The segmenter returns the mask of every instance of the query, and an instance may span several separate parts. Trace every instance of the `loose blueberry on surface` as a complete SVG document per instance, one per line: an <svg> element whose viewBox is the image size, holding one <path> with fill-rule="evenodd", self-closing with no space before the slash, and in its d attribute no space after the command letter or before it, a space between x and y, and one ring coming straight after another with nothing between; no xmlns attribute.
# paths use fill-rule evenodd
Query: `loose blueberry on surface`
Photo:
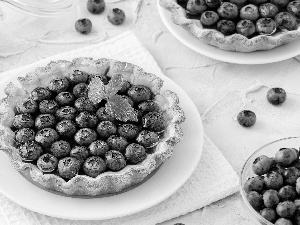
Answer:
<svg viewBox="0 0 300 225"><path fill-rule="evenodd" d="M22 114L23 113L33 114L37 112L38 110L38 105L37 101L36 101L31 98L28 98L23 101L19 102L16 107L17 111L17 112Z"/></svg>
<svg viewBox="0 0 300 225"><path fill-rule="evenodd" d="M240 112L237 116L237 120L240 125L245 127L249 127L253 126L256 122L256 117L255 113L249 110L244 110Z"/></svg>
<svg viewBox="0 0 300 225"><path fill-rule="evenodd" d="M108 21L114 25L118 25L122 24L125 20L126 17L124 11L118 8L114 8L110 10L109 11L107 15L107 17Z"/></svg>
<svg viewBox="0 0 300 225"><path fill-rule="evenodd" d="M274 105L278 105L281 104L286 101L287 95L284 89L276 87L277 88L271 88L267 93L267 98L268 102L269 102Z"/></svg>
<svg viewBox="0 0 300 225"><path fill-rule="evenodd" d="M69 92L60 92L55 98L56 102L61 106L65 106L73 104L75 99L74 95Z"/></svg>
<svg viewBox="0 0 300 225"><path fill-rule="evenodd" d="M75 142L79 145L88 146L97 139L97 135L95 131L91 129L87 128L82 128L84 129L80 129L75 135L74 138Z"/></svg>
<svg viewBox="0 0 300 225"><path fill-rule="evenodd" d="M54 156L48 153L47 153L40 156L37 161L37 167L42 171L46 173L54 171L57 167L58 163L58 159Z"/></svg>
<svg viewBox="0 0 300 225"><path fill-rule="evenodd" d="M75 146L75 147L71 149L70 156L75 158L79 160L80 162L81 163L82 163L87 159L89 155L89 151L87 147L85 146Z"/></svg>
<svg viewBox="0 0 300 225"><path fill-rule="evenodd" d="M68 138L73 136L77 131L77 130L76 126L74 122L70 120L63 120L58 123L57 122L56 129L60 136Z"/></svg>
<svg viewBox="0 0 300 225"><path fill-rule="evenodd" d="M125 150L125 156L129 163L136 164L143 161L146 157L147 156L146 151L146 149L141 145L134 143L132 143L128 145Z"/></svg>
<svg viewBox="0 0 300 225"><path fill-rule="evenodd" d="M30 114L24 113L26 114L19 114L15 116L13 122L13 126L18 129L25 128L30 128L34 126L34 122L33 118Z"/></svg>
<svg viewBox="0 0 300 225"><path fill-rule="evenodd" d="M75 85L73 89L73 93L76 98L84 97L88 97L88 85L84 83L80 83L76 85Z"/></svg>
<svg viewBox="0 0 300 225"><path fill-rule="evenodd" d="M129 140L134 139L136 138L139 132L139 129L137 125L131 124L124 124L120 125L117 129L117 131L118 135L119 135Z"/></svg>
<svg viewBox="0 0 300 225"><path fill-rule="evenodd" d="M100 137L107 138L112 135L117 133L117 127L110 121L103 121L99 123L97 127L97 132Z"/></svg>
<svg viewBox="0 0 300 225"><path fill-rule="evenodd" d="M24 161L33 161L38 159L43 152L43 149L37 142L33 141L29 141L24 144L21 145L18 150L19 152L19 154Z"/></svg>
<svg viewBox="0 0 300 225"><path fill-rule="evenodd" d="M48 128L55 127L56 123L56 121L55 117L51 114L41 114L37 116L35 122L35 127L39 130L44 128Z"/></svg>
<svg viewBox="0 0 300 225"><path fill-rule="evenodd" d="M51 91L48 89L50 88L38 87L36 88L30 93L30 97L34 100L38 102L39 102L46 99L50 99L52 95Z"/></svg>
<svg viewBox="0 0 300 225"><path fill-rule="evenodd" d="M79 128L93 128L97 126L98 120L97 116L96 115L86 111L79 113L75 119L76 123Z"/></svg>
<svg viewBox="0 0 300 225"><path fill-rule="evenodd" d="M53 143L59 139L59 135L58 134L54 129L50 128L45 128L40 130L36 133L35 140L37 142L44 147L50 147L52 144Z"/></svg>
<svg viewBox="0 0 300 225"><path fill-rule="evenodd" d="M69 86L69 82L67 78L57 78L52 80L51 80L49 84L49 89L54 92L57 93L63 92L67 90Z"/></svg>
<svg viewBox="0 0 300 225"><path fill-rule="evenodd" d="M113 150L119 151L123 153L124 152L126 148L129 143L128 142L124 137L120 137L116 135L112 135L106 140L108 141L106 141L110 149Z"/></svg>
<svg viewBox="0 0 300 225"><path fill-rule="evenodd" d="M87 9L90 13L95 14L100 14L105 10L106 6L105 1L103 0L88 0L87 3Z"/></svg>
<svg viewBox="0 0 300 225"><path fill-rule="evenodd" d="M272 164L272 161L268 156L262 155L258 157L257 157L254 161L252 165L252 169L255 174L260 175L266 174L270 169Z"/></svg>
<svg viewBox="0 0 300 225"><path fill-rule="evenodd" d="M80 167L80 161L77 159L73 157L66 157L60 160L59 161L58 166L58 170L59 174L62 178L69 179L73 178L74 177L78 174Z"/></svg>
<svg viewBox="0 0 300 225"><path fill-rule="evenodd" d="M226 36L229 35L233 34L235 32L236 28L235 24L234 22L230 20L226 20L222 19L223 20L219 20L217 24L217 30L219 31Z"/></svg>
<svg viewBox="0 0 300 225"><path fill-rule="evenodd" d="M83 166L83 170L85 173L87 175L91 177L96 177L105 171L106 167L106 163L101 157L97 156L92 156L88 158L87 158L84 163Z"/></svg>
<svg viewBox="0 0 300 225"><path fill-rule="evenodd" d="M20 143L25 143L29 141L33 141L35 138L35 133L33 129L29 128L23 128L17 131L15 136L15 140Z"/></svg>
<svg viewBox="0 0 300 225"><path fill-rule="evenodd" d="M109 150L105 155L105 160L107 164L107 168L108 168L113 171L118 171L122 169L126 166L126 160L124 156L123 156L121 152L113 150Z"/></svg>
<svg viewBox="0 0 300 225"><path fill-rule="evenodd" d="M92 30L92 24L91 20L87 19L88 18L84 18L82 19L78 19L75 23L75 27L76 31L82 34L87 34L91 32Z"/></svg>
<svg viewBox="0 0 300 225"><path fill-rule="evenodd" d="M139 143L140 144L146 148L151 148L157 145L159 141L159 135L155 132L146 130L142 130L138 135L136 139L137 143Z"/></svg>
<svg viewBox="0 0 300 225"><path fill-rule="evenodd" d="M74 107L68 106L64 106L66 107L59 108L56 113L56 118L57 116L58 120L73 120L76 116L76 109Z"/></svg>
<svg viewBox="0 0 300 225"><path fill-rule="evenodd" d="M53 143L52 144L49 151L54 156L58 158L65 157L69 155L71 151L71 147L68 141L61 140Z"/></svg>
<svg viewBox="0 0 300 225"><path fill-rule="evenodd" d="M97 140L93 142L89 145L89 150L91 154L92 155L104 157L106 152L109 151L109 147L107 143L105 141L99 140Z"/></svg>

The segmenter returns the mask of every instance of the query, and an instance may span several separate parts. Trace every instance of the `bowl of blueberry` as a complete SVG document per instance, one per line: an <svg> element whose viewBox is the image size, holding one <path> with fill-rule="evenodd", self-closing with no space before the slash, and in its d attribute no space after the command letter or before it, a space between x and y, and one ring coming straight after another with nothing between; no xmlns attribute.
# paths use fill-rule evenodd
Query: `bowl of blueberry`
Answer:
<svg viewBox="0 0 300 225"><path fill-rule="evenodd" d="M287 0L160 0L160 5L171 12L171 18L172 22L184 28L191 34L206 44L212 45L224 50L242 52L249 52L272 49L300 38L299 22L300 14L300 0L291 1Z"/></svg>
<svg viewBox="0 0 300 225"><path fill-rule="evenodd" d="M240 191L242 198L243 207L246 213L252 220L256 224L260 224L269 225L273 224L278 225L287 225L300 224L300 162L299 155L300 137L289 137L272 142L261 147L250 156L243 166L240 176Z"/></svg>
<svg viewBox="0 0 300 225"><path fill-rule="evenodd" d="M137 66L129 63L106 59L76 58L71 61L62 60L50 62L47 66L38 68L22 77L18 78L19 84L9 83L4 91L7 96L0 101L0 150L4 151L9 156L12 166L21 173L30 181L45 189L69 196L95 196L119 193L135 186L147 179L172 155L174 146L182 139L183 133L180 125L185 119L184 111L179 107L179 99L174 92L167 90L162 91L163 80L153 74L147 73Z"/></svg>

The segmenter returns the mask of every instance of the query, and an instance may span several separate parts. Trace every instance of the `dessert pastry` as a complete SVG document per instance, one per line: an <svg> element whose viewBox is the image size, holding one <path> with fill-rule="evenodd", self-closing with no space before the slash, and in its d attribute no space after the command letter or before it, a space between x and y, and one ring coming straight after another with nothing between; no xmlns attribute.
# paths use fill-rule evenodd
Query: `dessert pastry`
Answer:
<svg viewBox="0 0 300 225"><path fill-rule="evenodd" d="M248 0L250 1L240 0L160 0L160 5L171 12L171 20L176 24L183 27L194 36L206 44L212 45L224 50L242 52L251 52L261 50L269 50L300 38L299 17L300 13L300 0L291 1L285 0Z"/></svg>
<svg viewBox="0 0 300 225"><path fill-rule="evenodd" d="M140 68L132 64L106 59L77 58L72 61L59 61L51 62L45 67L39 68L18 79L22 87L10 83L5 90L6 97L0 101L0 149L8 154L13 166L27 178L47 189L63 193L67 195L88 195L92 196L116 193L140 183L172 155L173 148L181 139L183 134L180 125L185 119L184 113L178 105L179 100L176 94L170 91L160 92L164 81L154 75L145 72Z"/></svg>

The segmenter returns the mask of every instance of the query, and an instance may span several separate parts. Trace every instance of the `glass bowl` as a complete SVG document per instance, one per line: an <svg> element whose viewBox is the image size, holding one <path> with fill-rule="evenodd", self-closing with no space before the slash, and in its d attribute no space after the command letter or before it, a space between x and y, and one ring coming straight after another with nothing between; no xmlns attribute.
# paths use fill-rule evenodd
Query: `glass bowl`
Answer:
<svg viewBox="0 0 300 225"><path fill-rule="evenodd" d="M0 0L7 4L7 5L12 7L17 10L22 12L25 13L36 16L54 16L59 15L65 13L73 7L77 1L78 0Z"/></svg>
<svg viewBox="0 0 300 225"><path fill-rule="evenodd" d="M254 160L258 157L262 155L265 155L269 157L274 157L277 151L281 148L294 148L299 149L300 145L300 137L289 137L283 139L277 140L267 144L261 147L252 154L247 160L244 165L240 174L240 193L242 197L242 203L245 213L255 224L268 225L272 225L274 224L270 222L263 218L258 212L254 210L247 200L246 196L246 192L244 190L244 184L247 179L251 177L258 176L252 172L252 164Z"/></svg>

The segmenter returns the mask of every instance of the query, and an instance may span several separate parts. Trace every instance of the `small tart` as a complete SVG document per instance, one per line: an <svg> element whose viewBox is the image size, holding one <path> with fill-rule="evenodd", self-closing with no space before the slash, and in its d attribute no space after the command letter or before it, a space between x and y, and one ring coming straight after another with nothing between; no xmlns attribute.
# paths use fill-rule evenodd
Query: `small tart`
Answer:
<svg viewBox="0 0 300 225"><path fill-rule="evenodd" d="M187 18L187 14L186 10L177 3L177 0L159 0L160 5L164 8L171 12L171 19L173 23L179 25L185 29L194 36L203 42L207 44L215 46L221 49L229 51L244 52L252 52L262 50L269 50L296 40L300 38L300 30L299 21L296 29L291 31L285 30L281 30L276 32L271 35L257 35L251 38L247 38L246 36L236 33L227 36L218 31L217 29L205 28L199 19L193 19Z"/></svg>
<svg viewBox="0 0 300 225"><path fill-rule="evenodd" d="M11 83L5 89L6 98L0 100L0 149L5 152L9 156L12 166L27 177L30 181L46 189L73 196L80 195L84 195L93 196L118 193L138 184L153 173L164 162L172 155L174 146L182 139L183 133L179 123L184 122L185 118L184 112L179 106L179 100L177 96L174 92L168 90L162 92L163 80L153 74L145 72L139 67L129 63L108 59L76 58L72 61L67 61L63 60L50 62L47 66L38 68L22 77L17 78L22 87ZM132 85L142 85L148 87L151 91L153 95L152 99L157 104L165 119L165 129L159 134L160 138L158 143L145 157L143 156L141 161L134 165L129 162L125 167L117 171L107 171L103 172L105 165L95 172L94 164L85 164L85 170L90 172L86 174L75 173L71 176L63 177L58 175L62 168L61 164L68 158L80 162L72 154L60 159L59 168L53 173L44 172L34 163L24 161L20 155L16 143L15 134L13 126L14 118L17 112L16 107L23 101L29 98L30 93L37 87L42 87L47 88L51 80L56 79L69 79L74 83L72 75L79 71L86 74L111 78L120 73L124 79ZM105 160L104 154L108 149L96 157L101 157ZM95 154L94 147L90 147L93 151L89 154ZM133 158L135 156L132 152L129 157ZM109 87L112 91L114 87Z"/></svg>

